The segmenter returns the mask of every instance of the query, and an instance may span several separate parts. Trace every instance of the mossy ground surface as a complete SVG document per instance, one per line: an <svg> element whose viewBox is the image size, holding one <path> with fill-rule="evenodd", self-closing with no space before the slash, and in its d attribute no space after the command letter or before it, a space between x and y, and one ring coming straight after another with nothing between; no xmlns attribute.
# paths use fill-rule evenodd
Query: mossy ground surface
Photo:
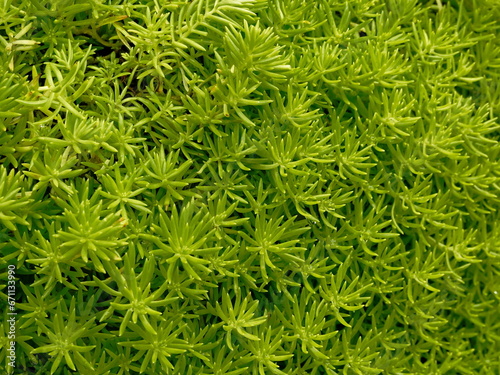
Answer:
<svg viewBox="0 0 500 375"><path fill-rule="evenodd" d="M5 314L0 327L0 372L19 374L146 374L150 375L247 374L500 374L500 122L500 4L498 0L427 1L407 0L81 0L4 0L0 2L0 222L1 306ZM8 311L15 311L15 368L10 367L12 354ZM9 310L9 301L11 283L15 286L15 310Z"/></svg>

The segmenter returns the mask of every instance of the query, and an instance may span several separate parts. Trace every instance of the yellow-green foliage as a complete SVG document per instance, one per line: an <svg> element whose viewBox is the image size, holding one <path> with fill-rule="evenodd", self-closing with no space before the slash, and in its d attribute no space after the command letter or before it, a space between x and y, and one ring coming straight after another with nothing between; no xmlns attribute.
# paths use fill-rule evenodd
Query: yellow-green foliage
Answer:
<svg viewBox="0 0 500 375"><path fill-rule="evenodd" d="M500 374L500 81L500 3L495 0L0 0L0 245L2 321L0 325L0 373L23 374L265 375L270 374ZM17 275L15 369L9 365L8 265Z"/></svg>

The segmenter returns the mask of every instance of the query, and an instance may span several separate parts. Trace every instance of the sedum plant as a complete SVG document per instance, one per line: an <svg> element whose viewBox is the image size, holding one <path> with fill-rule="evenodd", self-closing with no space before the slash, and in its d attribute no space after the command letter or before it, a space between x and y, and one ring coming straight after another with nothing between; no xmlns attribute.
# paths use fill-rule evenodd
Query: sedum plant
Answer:
<svg viewBox="0 0 500 375"><path fill-rule="evenodd" d="M495 0L114 0L95 1L0 0L0 302L4 313L0 328L0 372L8 374L148 374L153 375L290 374L341 375L360 374L500 374L500 84L500 4Z"/></svg>

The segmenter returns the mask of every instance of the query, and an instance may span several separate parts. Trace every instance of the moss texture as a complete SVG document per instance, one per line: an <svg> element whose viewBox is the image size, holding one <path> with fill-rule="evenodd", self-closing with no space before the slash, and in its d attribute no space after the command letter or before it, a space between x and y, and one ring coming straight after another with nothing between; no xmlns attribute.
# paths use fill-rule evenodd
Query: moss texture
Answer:
<svg viewBox="0 0 500 375"><path fill-rule="evenodd" d="M177 375L296 374L500 374L500 122L500 3L496 0L428 1L406 0L56 0L2 0L0 6L0 221L1 307L6 312L0 326L0 372L11 374L173 374ZM15 267L16 285L15 368L11 367L8 278Z"/></svg>

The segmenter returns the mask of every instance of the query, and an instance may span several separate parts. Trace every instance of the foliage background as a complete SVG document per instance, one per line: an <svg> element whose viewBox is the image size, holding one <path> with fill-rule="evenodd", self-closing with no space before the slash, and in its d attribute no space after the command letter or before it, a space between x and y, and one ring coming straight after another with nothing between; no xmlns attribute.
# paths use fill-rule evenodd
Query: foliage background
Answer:
<svg viewBox="0 0 500 375"><path fill-rule="evenodd" d="M16 264L18 275L16 373L23 374L393 374L500 374L500 227L499 212L500 4L497 0L428 1L406 0L184 0L0 1L0 241L2 280L6 280L7 264ZM5 318L0 329L0 369L7 372L8 326Z"/></svg>

